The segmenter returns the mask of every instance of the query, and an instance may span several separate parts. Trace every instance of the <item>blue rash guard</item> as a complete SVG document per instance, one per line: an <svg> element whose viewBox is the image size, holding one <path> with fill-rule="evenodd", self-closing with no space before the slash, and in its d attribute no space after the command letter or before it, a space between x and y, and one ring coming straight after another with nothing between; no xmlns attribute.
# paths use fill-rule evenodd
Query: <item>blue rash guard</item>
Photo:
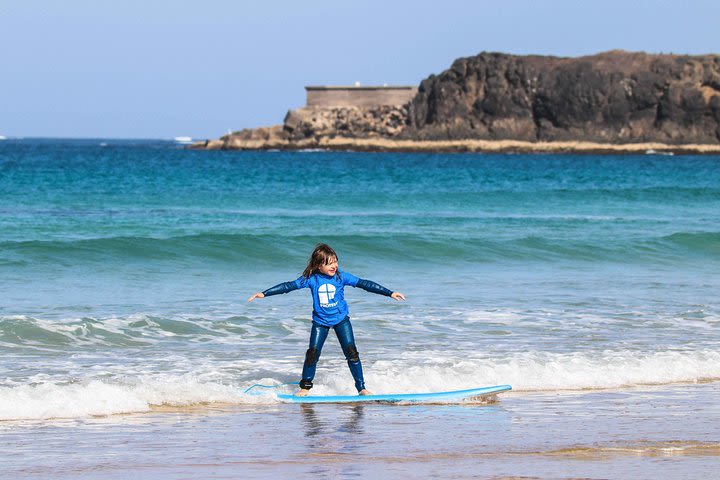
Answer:
<svg viewBox="0 0 720 480"><path fill-rule="evenodd" d="M388 296L392 296L392 291L374 282L361 279L351 274L338 269L335 276L329 276L314 272L308 279L302 276L294 281L282 283L263 291L264 296L269 296L286 293L303 288L310 288L313 301L313 307L312 318L314 322L327 327L332 327L343 321L348 315L348 305L344 298L344 285L361 288L370 292Z"/></svg>

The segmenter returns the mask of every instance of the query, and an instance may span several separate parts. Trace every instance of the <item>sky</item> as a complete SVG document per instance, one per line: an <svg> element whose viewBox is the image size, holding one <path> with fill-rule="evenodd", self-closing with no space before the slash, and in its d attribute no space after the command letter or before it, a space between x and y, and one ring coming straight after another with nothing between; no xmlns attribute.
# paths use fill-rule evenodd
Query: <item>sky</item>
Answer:
<svg viewBox="0 0 720 480"><path fill-rule="evenodd" d="M287 110L305 105L305 85L393 84L418 85L424 78L447 69L456 58L475 55L483 51L564 56L578 56L616 49L657 53L720 54L720 0L603 0L433 0L300 1L296 0L0 0L0 135L10 137L135 138L171 138L178 136L213 139L230 131L282 123Z"/></svg>

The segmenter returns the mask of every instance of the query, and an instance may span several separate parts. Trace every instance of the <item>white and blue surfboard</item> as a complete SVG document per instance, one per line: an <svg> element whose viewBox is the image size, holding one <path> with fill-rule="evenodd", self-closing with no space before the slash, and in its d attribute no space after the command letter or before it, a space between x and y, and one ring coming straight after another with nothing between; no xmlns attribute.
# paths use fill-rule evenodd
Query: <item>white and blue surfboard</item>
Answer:
<svg viewBox="0 0 720 480"><path fill-rule="evenodd" d="M396 403L400 402L419 403L437 403L460 400L477 397L482 397L512 390L510 385L495 386L453 391L426 393L398 394L357 395L321 396L297 396L290 394L278 394L277 398L283 401L293 403L348 403L371 402L383 402Z"/></svg>

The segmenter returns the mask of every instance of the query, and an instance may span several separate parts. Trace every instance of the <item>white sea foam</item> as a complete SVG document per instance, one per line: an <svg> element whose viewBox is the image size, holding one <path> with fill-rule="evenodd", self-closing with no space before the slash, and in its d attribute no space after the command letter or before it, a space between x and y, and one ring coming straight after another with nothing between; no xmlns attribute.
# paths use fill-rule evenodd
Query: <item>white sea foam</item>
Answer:
<svg viewBox="0 0 720 480"><path fill-rule="evenodd" d="M460 389L509 383L515 392L631 388L648 385L720 381L720 351L704 350L691 352L671 351L648 353L629 351L582 352L563 354L544 352L524 352L503 358L466 356L461 359L439 352L427 351L407 352L393 360L365 361L366 385L376 393L410 393ZM97 378L75 383L60 383L49 378L35 379L43 382L0 387L0 420L71 418L149 411L153 406L185 406L216 403L235 404L264 404L277 402L271 391L256 388L257 395L244 394L245 389L254 383L278 384L296 376L299 365L284 361L275 365L275 373L241 380L229 372L186 374L147 374L125 377ZM353 381L343 359L327 358L319 365L313 395L354 394ZM272 362L262 370L269 372Z"/></svg>
<svg viewBox="0 0 720 480"><path fill-rule="evenodd" d="M127 382L116 382L93 380L86 382L65 384L47 383L9 387L0 387L0 420L42 419L57 418L74 418L150 411L151 407L164 405L180 407L208 403L260 403L273 401L267 397L252 397L243 394L243 388L216 383L206 383L200 382L190 376L159 376L139 379Z"/></svg>
<svg viewBox="0 0 720 480"><path fill-rule="evenodd" d="M690 352L670 351L647 353L628 351L583 352L562 354L545 352L524 352L501 359L489 358L466 358L454 362L450 359L442 360L442 353L425 351L406 354L401 361L378 361L372 367L372 384L377 391L425 391L457 389L499 384L512 384L514 391L537 391L603 389L720 380L720 352L708 350Z"/></svg>

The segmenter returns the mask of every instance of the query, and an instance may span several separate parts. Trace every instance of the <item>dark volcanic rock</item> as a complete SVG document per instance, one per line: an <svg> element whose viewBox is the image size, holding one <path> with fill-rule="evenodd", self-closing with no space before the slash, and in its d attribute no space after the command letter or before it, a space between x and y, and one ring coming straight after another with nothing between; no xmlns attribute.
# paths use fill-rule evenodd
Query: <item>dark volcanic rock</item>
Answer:
<svg viewBox="0 0 720 480"><path fill-rule="evenodd" d="M409 105L407 126L400 136L407 139L428 140L467 139L549 141L562 140L625 143L654 141L675 144L720 142L720 55L697 56L657 55L612 51L588 57L568 58L483 53L474 57L457 59L449 69L436 76L432 75L421 83L418 94Z"/></svg>

